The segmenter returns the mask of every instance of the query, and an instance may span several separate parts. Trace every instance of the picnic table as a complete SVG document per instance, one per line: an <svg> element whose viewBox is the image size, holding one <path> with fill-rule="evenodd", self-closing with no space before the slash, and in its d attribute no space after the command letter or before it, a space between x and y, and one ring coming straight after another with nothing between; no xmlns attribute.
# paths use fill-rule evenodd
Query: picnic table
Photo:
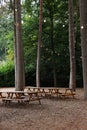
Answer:
<svg viewBox="0 0 87 130"><path fill-rule="evenodd" d="M61 95L65 97L63 98L67 97L72 96L74 100L75 96L75 94L76 94L74 90L70 88L65 88L65 92Z"/></svg>
<svg viewBox="0 0 87 130"><path fill-rule="evenodd" d="M20 91L0 91L0 98L6 105L6 103L10 103L12 101L24 102L28 102L37 100L39 103L40 105L41 103L40 98L38 94L38 92L34 92Z"/></svg>
<svg viewBox="0 0 87 130"><path fill-rule="evenodd" d="M56 95L60 94L59 89L58 88L54 88L44 87L38 87L40 88L34 87L29 87L28 86L27 91L32 92L37 92L43 96L49 96L47 95L51 96L55 94L58 94Z"/></svg>
<svg viewBox="0 0 87 130"><path fill-rule="evenodd" d="M75 91L74 93L73 89L69 88L63 88L49 87L28 87L24 89L27 89L27 91L32 92L37 92L41 94L41 96L46 96L44 97L49 96L54 96L66 98L67 97L71 97L75 98Z"/></svg>

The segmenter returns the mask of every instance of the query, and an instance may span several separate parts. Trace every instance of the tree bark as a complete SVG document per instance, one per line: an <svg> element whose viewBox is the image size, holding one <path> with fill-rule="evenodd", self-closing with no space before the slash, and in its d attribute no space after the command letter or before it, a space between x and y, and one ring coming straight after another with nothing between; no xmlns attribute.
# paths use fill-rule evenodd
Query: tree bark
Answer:
<svg viewBox="0 0 87 130"><path fill-rule="evenodd" d="M80 10L80 20L81 34L81 42L82 54L82 58L83 72L83 78L84 92L84 99L86 99L87 101L87 0L79 0Z"/></svg>
<svg viewBox="0 0 87 130"><path fill-rule="evenodd" d="M14 57L15 61L15 90L19 90L19 91L23 90L24 86L25 86L25 82L24 69L24 65L23 50L22 39L21 24L21 7L20 0L14 0L14 31L15 45L14 44L15 48L14 51L15 49L15 59Z"/></svg>
<svg viewBox="0 0 87 130"><path fill-rule="evenodd" d="M69 45L70 59L70 75L69 88L71 88L75 90L76 88L76 68L75 55L75 42L74 29L73 15L73 0L68 0L68 4L69 14Z"/></svg>
<svg viewBox="0 0 87 130"><path fill-rule="evenodd" d="M40 9L39 22L39 30L38 41L37 54L37 61L36 74L36 86L39 87L40 87L40 56L42 43L42 12L43 0L40 0Z"/></svg>

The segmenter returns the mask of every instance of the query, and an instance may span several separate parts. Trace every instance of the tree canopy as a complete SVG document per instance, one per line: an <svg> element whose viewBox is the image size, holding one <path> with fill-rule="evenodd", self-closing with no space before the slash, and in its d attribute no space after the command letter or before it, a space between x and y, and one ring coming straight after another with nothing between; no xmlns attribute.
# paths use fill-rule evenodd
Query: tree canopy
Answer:
<svg viewBox="0 0 87 130"><path fill-rule="evenodd" d="M42 37L41 58L41 86L53 86L53 66L52 62L53 58L52 43L51 45L52 39L51 30L53 31L53 42L55 53L56 74L57 76L57 86L69 86L69 73L70 69L69 52L69 43L68 38L69 40L69 34L68 30L69 26L68 11L68 0L60 1L62 0L54 0L56 1L49 0L45 0L47 1L43 1L43 11L42 32ZM39 23L39 1L37 0L26 0L21 2L23 3L21 4L22 8L21 17L22 15L22 38L24 50L24 56L25 70L26 74L25 76L26 81L26 85L30 85L35 86L36 84L36 66L37 50ZM0 5L0 62L4 62L8 63L12 62L14 63L14 29L13 30L14 25L13 20L14 22L13 9L13 0L4 0L5 4ZM76 55L76 78L77 86L82 86L82 74L81 55L80 34L80 26L79 19L78 6L78 2L74 1L74 19L75 31L76 49L75 47ZM7 73L3 72L3 75L0 71L0 78L4 77L7 75L8 78L9 74L9 70L8 72L8 76ZM14 82L10 84L7 84L7 86L14 86ZM53 27L51 28L51 18L53 21ZM12 70L14 73L14 64L13 65L13 70ZM4 82L7 82L6 78ZM0 85L4 85L2 82ZM14 76L13 79L11 80L14 80Z"/></svg>

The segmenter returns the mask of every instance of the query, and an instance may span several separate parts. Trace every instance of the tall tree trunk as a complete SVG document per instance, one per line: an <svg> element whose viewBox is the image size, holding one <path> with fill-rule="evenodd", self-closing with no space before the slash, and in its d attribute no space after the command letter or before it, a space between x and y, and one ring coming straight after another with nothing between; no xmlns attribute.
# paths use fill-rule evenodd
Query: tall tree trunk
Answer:
<svg viewBox="0 0 87 130"><path fill-rule="evenodd" d="M40 55L41 51L42 39L42 12L43 0L40 0L40 9L39 22L39 30L38 41L37 54L37 61L36 74L36 86L39 87L40 87Z"/></svg>
<svg viewBox="0 0 87 130"><path fill-rule="evenodd" d="M19 90L19 91L23 90L23 89L25 85L25 81L24 70L24 66L23 51L22 39L21 28L21 7L20 0L14 0L14 30L15 44L15 90Z"/></svg>
<svg viewBox="0 0 87 130"><path fill-rule="evenodd" d="M87 0L79 0L80 8L80 19L81 33L81 41L82 53L82 57L83 71L83 77L84 91L84 99L86 99L87 101Z"/></svg>
<svg viewBox="0 0 87 130"><path fill-rule="evenodd" d="M73 15L73 0L68 0L68 4L69 14L69 44L70 58L70 76L69 87L75 90L76 86L76 69L75 56L75 42L74 29Z"/></svg>
<svg viewBox="0 0 87 130"><path fill-rule="evenodd" d="M52 55L52 59L53 71L53 75L54 87L58 86L57 85L56 74L56 70L55 57L55 51L54 44L53 35L54 37L53 30L53 13L50 12L50 27L51 39L51 43Z"/></svg>

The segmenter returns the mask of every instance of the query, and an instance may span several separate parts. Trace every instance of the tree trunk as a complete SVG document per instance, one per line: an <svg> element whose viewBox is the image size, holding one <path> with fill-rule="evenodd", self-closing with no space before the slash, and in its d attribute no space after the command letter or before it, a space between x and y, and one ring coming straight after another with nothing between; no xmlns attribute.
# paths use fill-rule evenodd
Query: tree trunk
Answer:
<svg viewBox="0 0 87 130"><path fill-rule="evenodd" d="M82 53L82 57L83 71L83 77L84 91L84 99L86 99L87 101L87 0L79 0L80 8L80 19L81 33L81 41Z"/></svg>
<svg viewBox="0 0 87 130"><path fill-rule="evenodd" d="M69 87L75 90L76 86L76 69L75 56L75 42L74 29L73 15L73 0L68 0L68 4L69 14L69 44L70 58L70 76Z"/></svg>
<svg viewBox="0 0 87 130"><path fill-rule="evenodd" d="M40 87L40 55L41 51L42 39L42 12L43 0L40 0L40 9L39 22L39 30L38 41L37 54L37 61L36 74L36 86L39 87Z"/></svg>
<svg viewBox="0 0 87 130"><path fill-rule="evenodd" d="M22 39L21 28L21 9L20 0L14 0L14 30L15 44L15 90L19 90L19 91L23 90L23 89L25 85L24 67L23 51Z"/></svg>
<svg viewBox="0 0 87 130"><path fill-rule="evenodd" d="M53 30L53 13L50 12L50 31L51 35L50 33L51 37L51 43L52 55L52 59L53 71L53 75L54 87L58 86L57 85L56 74L56 70L55 57L55 51L54 44L53 35L54 37Z"/></svg>

